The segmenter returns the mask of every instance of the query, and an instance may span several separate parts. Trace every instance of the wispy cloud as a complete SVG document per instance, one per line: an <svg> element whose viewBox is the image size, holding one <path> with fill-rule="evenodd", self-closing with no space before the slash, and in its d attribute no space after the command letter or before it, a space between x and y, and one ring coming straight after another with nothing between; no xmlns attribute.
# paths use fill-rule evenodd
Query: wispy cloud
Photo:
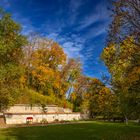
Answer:
<svg viewBox="0 0 140 140"><path fill-rule="evenodd" d="M64 0L55 0L60 2L59 5L55 5L51 3L51 2L46 0L46 7L44 3L43 5L41 0L41 6L35 4L35 2L39 3L39 0L27 0L21 1L15 0L20 4L26 2L25 10L18 8L19 6L15 1L15 3L11 0L1 0L0 6L2 5L6 8L10 8L13 4L15 6L13 12L13 18L17 21L22 24L23 29L22 32L24 35L28 35L31 32L38 32L42 35L54 40L60 44L64 49L65 53L71 58L80 58L83 64L83 68L85 72L89 75L97 75L101 69L102 65L100 63L99 57L104 40L103 36L106 34L106 30L108 25L109 18L109 14L107 8L106 0L99 0L99 3L95 0L68 0L66 5ZM89 2L93 4L93 8L89 10L87 7L89 6ZM99 71L95 70L95 65L98 70ZM47 6L50 2L52 5ZM30 16L30 12L32 13ZM11 4L12 1L12 5Z"/></svg>
<svg viewBox="0 0 140 140"><path fill-rule="evenodd" d="M68 12L69 16L69 22L70 24L74 24L76 21L77 15L78 17L80 7L85 3L85 1L79 0L70 0Z"/></svg>
<svg viewBox="0 0 140 140"><path fill-rule="evenodd" d="M63 45L64 50L66 54L67 54L69 58L81 58L82 56L82 54L80 52L82 48L77 46L75 43L71 42L65 42Z"/></svg>
<svg viewBox="0 0 140 140"><path fill-rule="evenodd" d="M95 23L103 21L107 21L109 18L109 12L106 5L105 4L103 0L102 2L97 5L93 10L93 11L86 16L81 20L79 24L80 24L78 28L76 29L78 30L82 30L90 26Z"/></svg>
<svg viewBox="0 0 140 140"><path fill-rule="evenodd" d="M47 35L47 38L55 40L57 40L59 34L54 32L55 33L49 33L51 34Z"/></svg>
<svg viewBox="0 0 140 140"><path fill-rule="evenodd" d="M52 39L60 43L60 44L63 48L65 53L66 53L69 58L80 58L82 61L83 57L83 56L81 52L84 46L83 47L84 43L84 40L77 35L75 34L70 35L72 36L60 35L59 34L54 32L55 33L48 34L47 37L48 38Z"/></svg>
<svg viewBox="0 0 140 140"><path fill-rule="evenodd" d="M89 29L87 29L88 31L83 35L85 39L90 40L88 39L93 39L93 40L101 35L105 34L106 32L107 25L105 24L102 24L94 26Z"/></svg>
<svg viewBox="0 0 140 140"><path fill-rule="evenodd" d="M72 11L75 12L74 18L72 14L71 15L69 18L73 19L73 23L71 23L77 26L73 28L72 31L71 35L67 36L63 36L63 37L58 35L57 37L58 39L59 37L58 42L60 42L61 38L63 43L60 44L63 46L65 52L69 57L76 58L80 58L83 65L84 74L85 73L87 74L85 75L100 77L102 73L106 71L106 70L101 62L99 55L100 56L101 49L98 49L104 46L103 39L99 37L106 34L106 30L108 25L109 16L107 8L108 7L104 4L106 3L100 2L93 10L93 11L88 14L84 15L79 21L79 10L83 4L84 3L79 3L76 8L76 9ZM96 38L100 38L99 42L95 43L93 42L98 39ZM89 40L91 41L89 44ZM73 32L74 30L74 34ZM76 34L75 32L76 30Z"/></svg>

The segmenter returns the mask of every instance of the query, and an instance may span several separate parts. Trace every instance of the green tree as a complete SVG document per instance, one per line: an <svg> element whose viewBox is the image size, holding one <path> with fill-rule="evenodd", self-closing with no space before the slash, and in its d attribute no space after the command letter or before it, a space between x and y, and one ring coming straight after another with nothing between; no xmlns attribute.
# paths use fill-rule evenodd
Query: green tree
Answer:
<svg viewBox="0 0 140 140"><path fill-rule="evenodd" d="M111 75L112 84L114 92L116 93L119 99L121 110L122 108L122 113L123 113L126 119L126 120L131 117L134 113L137 114L137 118L139 118L139 109L140 91L139 85L140 79L140 70L139 61L140 63L138 56L140 56L140 51L136 44L132 42L135 42L135 40L131 37L127 37L122 43L118 44L111 44L105 48L104 49L102 54L102 58L108 68L109 71Z"/></svg>
<svg viewBox="0 0 140 140"><path fill-rule="evenodd" d="M18 96L21 84L20 83L20 79L24 71L22 66L21 63L20 64L23 55L22 48L27 42L25 37L20 34L21 29L19 24L14 21L9 14L8 14L1 10L0 15L0 105L1 109L2 109L15 102L17 96Z"/></svg>
<svg viewBox="0 0 140 140"><path fill-rule="evenodd" d="M111 75L112 86L115 93L119 99L119 104L127 122L128 118L135 118L140 119L139 113L140 114L138 107L139 109L140 107L140 87L139 89L140 78L140 35L139 37L140 31L140 1L138 0L116 0L113 2L112 13L112 21L109 27L108 37L107 41L107 45L102 54L102 58L108 68L109 71Z"/></svg>

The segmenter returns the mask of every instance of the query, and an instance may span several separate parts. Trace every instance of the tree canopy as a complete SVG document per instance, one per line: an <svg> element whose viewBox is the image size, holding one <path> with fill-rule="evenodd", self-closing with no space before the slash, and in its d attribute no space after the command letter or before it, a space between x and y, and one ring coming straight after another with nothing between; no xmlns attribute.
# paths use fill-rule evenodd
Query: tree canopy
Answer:
<svg viewBox="0 0 140 140"><path fill-rule="evenodd" d="M140 119L140 114L139 110L140 106L140 40L139 36L140 32L140 1L138 0L117 0L113 2L112 17L113 19L109 27L108 39L107 40L107 45L103 50L101 57L108 69L111 75L111 77L112 89L117 96L118 100L118 104L121 110L127 121L128 118L135 118Z"/></svg>
<svg viewBox="0 0 140 140"><path fill-rule="evenodd" d="M19 81L24 71L22 68L21 62L22 56L23 58L22 46L24 46L27 42L26 37L20 34L21 29L19 24L18 24L12 20L10 15L2 11L0 13L0 107L2 108L10 104L14 103L21 87Z"/></svg>

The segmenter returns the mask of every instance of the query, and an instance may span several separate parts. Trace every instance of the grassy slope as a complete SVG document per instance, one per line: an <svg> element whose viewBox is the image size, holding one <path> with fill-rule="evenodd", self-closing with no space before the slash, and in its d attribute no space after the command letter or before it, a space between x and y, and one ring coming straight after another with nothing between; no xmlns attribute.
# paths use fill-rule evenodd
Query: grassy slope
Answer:
<svg viewBox="0 0 140 140"><path fill-rule="evenodd" d="M125 126L125 124L112 123L94 122L85 122L87 123L76 124L56 125L52 125L46 126L19 128L0 129L0 140L140 140L140 126L136 125L131 125Z"/></svg>

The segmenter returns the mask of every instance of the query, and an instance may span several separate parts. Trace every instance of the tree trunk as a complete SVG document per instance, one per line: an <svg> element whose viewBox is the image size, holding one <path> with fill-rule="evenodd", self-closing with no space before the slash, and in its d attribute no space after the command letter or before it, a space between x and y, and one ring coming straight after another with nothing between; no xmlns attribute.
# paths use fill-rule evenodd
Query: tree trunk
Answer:
<svg viewBox="0 0 140 140"><path fill-rule="evenodd" d="M127 126L128 124L128 119L126 115L125 117L125 122Z"/></svg>

